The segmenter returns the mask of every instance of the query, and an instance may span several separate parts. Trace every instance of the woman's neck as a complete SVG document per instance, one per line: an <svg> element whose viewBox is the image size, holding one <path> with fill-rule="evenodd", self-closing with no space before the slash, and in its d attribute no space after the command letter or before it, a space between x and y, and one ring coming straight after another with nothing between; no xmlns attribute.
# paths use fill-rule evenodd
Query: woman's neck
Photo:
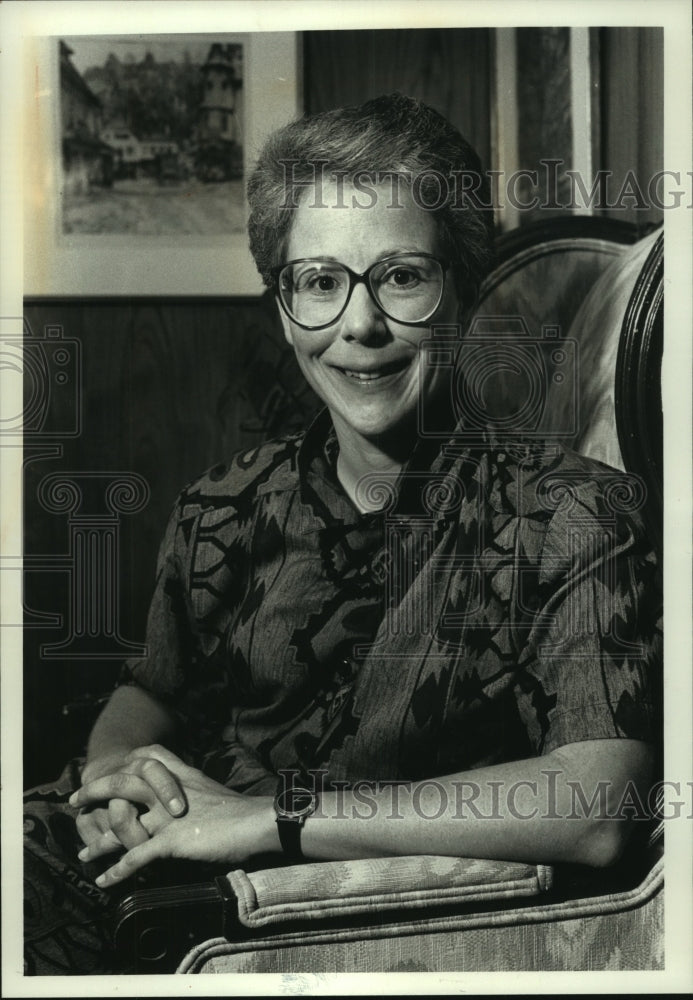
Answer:
<svg viewBox="0 0 693 1000"><path fill-rule="evenodd" d="M339 454L337 462L337 475L345 491L357 508L364 513L377 511L384 506L383 490L377 488L376 477L380 482L394 484L413 447L413 442L408 443L399 438L394 447L389 447L387 442L363 438L337 417L332 417L339 445ZM363 481L365 477L372 477L370 490Z"/></svg>

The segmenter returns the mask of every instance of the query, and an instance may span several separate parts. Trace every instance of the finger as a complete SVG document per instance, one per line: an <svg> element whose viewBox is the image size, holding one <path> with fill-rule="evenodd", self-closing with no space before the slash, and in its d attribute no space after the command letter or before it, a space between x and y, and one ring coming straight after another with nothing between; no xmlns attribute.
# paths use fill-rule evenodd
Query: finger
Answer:
<svg viewBox="0 0 693 1000"><path fill-rule="evenodd" d="M165 765L171 770L175 772L182 768L188 767L179 757L167 748L159 744L151 744L145 746L134 748L128 755L128 759L133 760L144 758L153 758L158 760Z"/></svg>
<svg viewBox="0 0 693 1000"><path fill-rule="evenodd" d="M181 816L186 810L185 795L178 780L160 760L152 757L145 757L137 760L133 765L136 769L135 773L148 783L165 809L174 817Z"/></svg>
<svg viewBox="0 0 693 1000"><path fill-rule="evenodd" d="M82 841L86 844L97 839L102 832L97 824L94 816L91 811L84 811L79 813L75 820L77 831Z"/></svg>
<svg viewBox="0 0 693 1000"><path fill-rule="evenodd" d="M200 773L196 770L174 753L161 745L154 744L150 746L137 748L128 755L131 761L150 758L157 760L164 765L173 776L183 783L191 776Z"/></svg>
<svg viewBox="0 0 693 1000"><path fill-rule="evenodd" d="M123 847L121 843L112 831L108 830L95 840L86 845L78 854L78 859L83 862L87 862L92 861L106 854L122 851Z"/></svg>
<svg viewBox="0 0 693 1000"><path fill-rule="evenodd" d="M120 843L128 850L140 844L149 839L148 834L139 821L137 808L131 803L124 799L113 799L109 802L108 811L110 829Z"/></svg>
<svg viewBox="0 0 693 1000"><path fill-rule="evenodd" d="M154 836L158 831L162 829L162 825L154 810L150 810L143 813L139 818L141 824L150 837Z"/></svg>
<svg viewBox="0 0 693 1000"><path fill-rule="evenodd" d="M110 829L107 810L100 808L93 809L83 809L75 819L77 831L84 844L88 844L97 840L107 831Z"/></svg>
<svg viewBox="0 0 693 1000"><path fill-rule="evenodd" d="M135 773L139 773L144 760L153 758L165 765L168 771L177 781L180 788L184 790L189 787L200 789L204 787L219 790L219 783L207 777L198 769L190 766L170 751L158 745L150 747L137 748L128 754L128 765L125 770Z"/></svg>
<svg viewBox="0 0 693 1000"><path fill-rule="evenodd" d="M156 801L156 797L148 784L139 776L123 772L99 778L83 786L72 795L69 800L70 805L82 807L107 802L115 798L122 798L134 803L150 806Z"/></svg>
<svg viewBox="0 0 693 1000"><path fill-rule="evenodd" d="M153 861L167 856L162 839L155 837L127 852L115 865L108 869L95 880L97 885L102 888L108 888L123 881Z"/></svg>

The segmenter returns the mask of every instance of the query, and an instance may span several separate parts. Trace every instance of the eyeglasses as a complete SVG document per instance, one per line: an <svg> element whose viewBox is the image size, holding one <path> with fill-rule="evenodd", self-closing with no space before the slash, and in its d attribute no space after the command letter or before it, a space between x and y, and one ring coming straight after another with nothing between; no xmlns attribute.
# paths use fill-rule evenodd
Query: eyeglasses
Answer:
<svg viewBox="0 0 693 1000"><path fill-rule="evenodd" d="M365 284L373 301L384 314L396 322L415 325L424 322L436 312L443 297L445 278L450 263L424 252L392 255L377 261L361 274L336 261L325 258L298 259L274 269L271 274L276 278L280 303L290 319L305 329L318 330L329 326L338 320L348 306L355 284Z"/></svg>

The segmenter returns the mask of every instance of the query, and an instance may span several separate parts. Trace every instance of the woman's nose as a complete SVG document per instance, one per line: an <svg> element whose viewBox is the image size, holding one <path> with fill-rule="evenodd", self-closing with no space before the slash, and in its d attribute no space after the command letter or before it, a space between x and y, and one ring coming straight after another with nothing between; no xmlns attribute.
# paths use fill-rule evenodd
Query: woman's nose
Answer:
<svg viewBox="0 0 693 1000"><path fill-rule="evenodd" d="M372 298L367 287L362 283L358 283L354 288L346 309L341 318L340 325L340 332L343 339L365 342L387 336L387 327L384 315Z"/></svg>

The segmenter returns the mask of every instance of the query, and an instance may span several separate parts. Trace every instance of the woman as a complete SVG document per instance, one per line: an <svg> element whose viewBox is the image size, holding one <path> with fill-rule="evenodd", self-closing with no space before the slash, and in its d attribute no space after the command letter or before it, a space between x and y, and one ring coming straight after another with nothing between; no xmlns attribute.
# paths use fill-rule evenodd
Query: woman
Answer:
<svg viewBox="0 0 693 1000"><path fill-rule="evenodd" d="M101 865L99 902L116 885L161 858L199 860L230 867L266 852L318 859L433 853L605 866L619 858L628 834L626 822L607 818L633 785L643 792L651 778L656 725L652 676L657 660L655 566L638 523L610 511L595 464L561 449L532 442L456 442L455 427L465 416L452 379L454 355L492 257L489 194L475 152L453 127L431 109L398 95L300 120L271 137L249 183L251 249L265 282L275 291L284 330L305 376L327 407L305 433L270 443L212 470L180 494L167 528L148 625L148 657L133 662L93 730L79 787L68 800L81 840L80 862ZM604 788L606 809L588 810L577 822L555 823L574 809L577 786L587 802ZM572 508L553 502L556 484L571 491ZM400 783L395 811L392 782Z"/></svg>

